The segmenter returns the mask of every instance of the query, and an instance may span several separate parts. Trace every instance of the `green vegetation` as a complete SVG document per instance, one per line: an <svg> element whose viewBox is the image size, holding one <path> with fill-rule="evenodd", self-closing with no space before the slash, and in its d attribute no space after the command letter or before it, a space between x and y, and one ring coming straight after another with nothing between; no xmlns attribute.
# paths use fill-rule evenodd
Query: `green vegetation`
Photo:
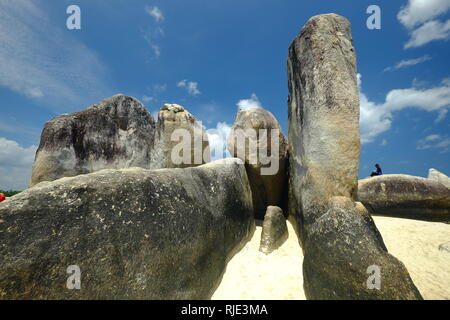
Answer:
<svg viewBox="0 0 450 320"><path fill-rule="evenodd" d="M12 190L8 191L0 190L0 193L2 193L7 197L11 197L21 192L22 191L14 191Z"/></svg>

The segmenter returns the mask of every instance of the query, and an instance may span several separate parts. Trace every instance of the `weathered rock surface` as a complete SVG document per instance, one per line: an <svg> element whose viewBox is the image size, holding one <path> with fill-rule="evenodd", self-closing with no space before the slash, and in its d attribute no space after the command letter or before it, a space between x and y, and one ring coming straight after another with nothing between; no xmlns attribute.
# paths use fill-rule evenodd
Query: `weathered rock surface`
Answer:
<svg viewBox="0 0 450 320"><path fill-rule="evenodd" d="M289 83L289 215L299 234L304 252L304 286L307 299L421 299L420 294L402 263L388 253L372 219L357 203L358 173L360 148L359 125L359 98L356 73L356 59L350 29L350 24L344 17L334 14L318 15L310 19L290 46L288 63ZM367 284L367 268L372 265L377 265L382 269L381 290L369 290Z"/></svg>
<svg viewBox="0 0 450 320"><path fill-rule="evenodd" d="M284 216L281 208L274 206L269 206L265 216L262 230L261 239L259 250L260 251L266 254L269 254L280 247L288 238L288 232L286 220Z"/></svg>
<svg viewBox="0 0 450 320"><path fill-rule="evenodd" d="M150 151L153 146L155 123L152 117L141 103L133 98L119 94L104 100L79 112L62 115L47 122L43 130L39 147L37 151L30 184L32 186L42 181L52 181L63 177L74 176L93 172L104 169L116 169L132 167L150 168Z"/></svg>
<svg viewBox="0 0 450 320"><path fill-rule="evenodd" d="M152 170L137 168L118 170L105 170L94 173L40 184L23 192L0 205L0 299L205 299L211 296L225 267L228 258L251 237L254 227L251 192L244 166L240 160L232 159L224 163L211 163L197 168ZM81 270L81 290L70 290L65 287L69 275L65 272L69 265L78 265Z"/></svg>
<svg viewBox="0 0 450 320"><path fill-rule="evenodd" d="M429 172L428 179L430 179L439 182L445 186L450 189L450 178L446 175L439 171L435 169L430 169Z"/></svg>
<svg viewBox="0 0 450 320"><path fill-rule="evenodd" d="M287 163L287 141L276 118L268 111L261 108L249 108L238 112L228 139L228 150L232 156L240 158L245 161L248 174L252 189L255 212L255 217L263 219L267 206L279 206L282 204L283 196L287 179L286 175Z"/></svg>
<svg viewBox="0 0 450 320"><path fill-rule="evenodd" d="M380 234L369 214L362 214L352 207L353 203L350 199L342 197L331 198L330 209L310 228L304 250L305 254L303 268L305 293L308 299L356 299L360 300L373 299L387 299L391 300L420 299L421 295L412 281L404 264L388 253ZM368 283L372 274L370 266L378 266L380 271L380 280L381 290L369 289Z"/></svg>
<svg viewBox="0 0 450 320"><path fill-rule="evenodd" d="M288 63L289 81L289 117L290 181L290 203L298 205L291 205L290 215L306 227L326 212L329 196L345 196L356 200L360 149L359 126L359 97L356 73L356 59L350 32L350 25L346 19L337 15L331 14L316 16L310 19L290 46ZM299 218L300 205L305 213Z"/></svg>
<svg viewBox="0 0 450 320"><path fill-rule="evenodd" d="M180 168L193 167L201 165L211 161L208 138L205 130L197 119L183 107L175 104L165 104L160 110L157 122L154 147L151 152L151 169L168 168ZM180 157L179 161L175 160L174 154Z"/></svg>
<svg viewBox="0 0 450 320"><path fill-rule="evenodd" d="M371 213L377 214L437 221L450 221L450 190L439 182L424 178L399 174L394 175L384 175L360 180L358 192L359 199Z"/></svg>

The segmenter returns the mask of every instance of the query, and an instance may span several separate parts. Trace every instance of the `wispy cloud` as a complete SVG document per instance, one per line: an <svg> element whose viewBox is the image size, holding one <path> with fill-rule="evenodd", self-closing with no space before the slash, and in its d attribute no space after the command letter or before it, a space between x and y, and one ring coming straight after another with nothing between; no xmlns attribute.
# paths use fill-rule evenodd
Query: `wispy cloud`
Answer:
<svg viewBox="0 0 450 320"><path fill-rule="evenodd" d="M145 12L149 15L154 18L155 22L159 23L163 21L165 19L163 14L159 7L155 6L154 7L148 6L145 7Z"/></svg>
<svg viewBox="0 0 450 320"><path fill-rule="evenodd" d="M438 40L448 40L450 37L450 19L445 22L435 21L430 21L426 23L411 33L411 37L409 41L405 44L405 48L413 48L422 46L430 42Z"/></svg>
<svg viewBox="0 0 450 320"><path fill-rule="evenodd" d="M177 83L177 87L184 88L186 89L189 95L196 96L201 94L200 90L198 88L198 83L196 82L185 80L181 80L181 81Z"/></svg>
<svg viewBox="0 0 450 320"><path fill-rule="evenodd" d="M240 110L241 109L256 108L254 107L261 108L262 106L262 105L259 99L255 93L253 93L250 99L242 99L236 104Z"/></svg>
<svg viewBox="0 0 450 320"><path fill-rule="evenodd" d="M100 61L95 52L74 38L63 26L57 28L48 17L40 1L22 0L14 1L0 1L0 85L36 101L43 102L57 110L64 108L77 107L94 102L111 93L106 82L106 68Z"/></svg>
<svg viewBox="0 0 450 320"><path fill-rule="evenodd" d="M418 141L417 146L417 150L437 149L441 149L441 153L446 153L450 151L450 138L447 136L442 136L438 134L432 134Z"/></svg>
<svg viewBox="0 0 450 320"><path fill-rule="evenodd" d="M24 147L20 146L17 142L0 137L0 189L14 189L22 190L26 188L29 182L31 175L31 170L37 146Z"/></svg>
<svg viewBox="0 0 450 320"><path fill-rule="evenodd" d="M439 112L438 116L435 121L437 123L441 122L445 119L448 112L448 109L441 109Z"/></svg>
<svg viewBox="0 0 450 320"><path fill-rule="evenodd" d="M161 48L158 43L158 39L163 38L165 34L164 29L160 26L158 26L153 28L149 31L144 32L144 38L152 50L154 54L154 58L159 58L161 55ZM156 6L152 7L148 6L145 6L145 12L149 15L154 18L155 23L160 24L165 20L164 16L161 10Z"/></svg>
<svg viewBox="0 0 450 320"><path fill-rule="evenodd" d="M378 104L369 100L367 96L361 91L361 75L358 75L360 90L360 118L361 138L363 143L371 142L379 135L384 132L388 131L391 127L394 112L409 108L415 108L429 112L445 112L450 106L450 79L444 79L439 86L424 89L412 88L391 90L386 96L384 104Z"/></svg>
<svg viewBox="0 0 450 320"><path fill-rule="evenodd" d="M446 13L450 8L450 1L446 0L409 0L407 4L403 6L397 16L398 20L408 29L410 30L410 40L405 45L405 49L410 48L419 47L433 41L440 40L448 40L450 37L450 19L443 22L435 19L439 16Z"/></svg>
<svg viewBox="0 0 450 320"><path fill-rule="evenodd" d="M154 98L150 96L145 95L142 97L142 101L145 103L146 103L150 102L154 100Z"/></svg>
<svg viewBox="0 0 450 320"><path fill-rule="evenodd" d="M425 55L423 56L418 58L412 59L403 60L399 62L394 66L392 67L388 67L384 69L385 73L387 71L391 71L400 69L416 65L428 61L432 59L429 55Z"/></svg>

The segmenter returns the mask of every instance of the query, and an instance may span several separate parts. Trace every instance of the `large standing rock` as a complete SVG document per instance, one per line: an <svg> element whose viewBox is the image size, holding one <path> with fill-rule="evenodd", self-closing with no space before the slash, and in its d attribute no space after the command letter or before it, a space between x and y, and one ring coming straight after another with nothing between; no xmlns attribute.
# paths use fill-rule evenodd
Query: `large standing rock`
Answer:
<svg viewBox="0 0 450 320"><path fill-rule="evenodd" d="M377 214L437 221L450 221L450 190L439 182L424 178L399 174L394 175L384 175L360 180L358 192L359 199L371 213Z"/></svg>
<svg viewBox="0 0 450 320"><path fill-rule="evenodd" d="M263 219L267 206L281 206L286 183L287 155L287 141L276 118L270 112L260 108L250 108L239 111L234 124L230 132L228 140L228 150L232 156L240 158L245 162L252 190L255 213L255 217Z"/></svg>
<svg viewBox="0 0 450 320"><path fill-rule="evenodd" d="M334 14L316 16L310 19L290 46L288 63L289 81L289 125L290 171L290 202L299 204L291 206L291 215L304 223L306 228L327 211L328 200L332 196L345 196L355 200L357 193L358 172L360 148L359 125L359 97L356 73L356 59L350 32L350 25L346 19ZM298 217L300 205L304 211L302 219Z"/></svg>
<svg viewBox="0 0 450 320"><path fill-rule="evenodd" d="M231 255L244 245L254 231L254 224L251 192L244 166L240 160L234 159L223 163L211 163L197 168L152 170L136 168L117 170L105 170L90 174L43 183L25 191L0 205L0 299L205 299L211 296ZM81 290L70 290L65 287L69 275L65 272L70 265L79 265L81 272Z"/></svg>
<svg viewBox="0 0 450 320"><path fill-rule="evenodd" d="M435 169L429 169L428 179L430 179L439 182L445 186L450 189L450 178L446 175L439 171Z"/></svg>
<svg viewBox="0 0 450 320"><path fill-rule="evenodd" d="M300 236L304 253L304 288L308 299L421 299L420 295L402 263L388 253L372 220L357 204L358 172L360 147L359 126L359 98L356 73L356 59L352 41L349 21L334 13L311 18L290 46L288 63L289 83L289 175L289 214ZM366 271L372 264L381 268L381 290L369 289L366 282L369 276Z"/></svg>
<svg viewBox="0 0 450 320"><path fill-rule="evenodd" d="M284 216L281 208L274 206L268 206L266 214L264 219L259 250L260 251L266 254L269 254L280 247L288 238L288 232L286 220Z"/></svg>
<svg viewBox="0 0 450 320"><path fill-rule="evenodd" d="M153 146L155 123L152 117L141 103L133 98L119 94L109 98L82 111L71 114L65 114L47 122L42 133L33 168L30 187L42 181L52 181L64 177L89 173L108 168L115 169L134 167L150 168L150 151Z"/></svg>
<svg viewBox="0 0 450 320"><path fill-rule="evenodd" d="M198 166L211 161L208 138L206 132L200 122L197 121L194 116L183 107L175 104L165 104L160 110L156 129L154 149L151 152L151 169L168 168L182 168ZM175 155L179 155L182 161L175 161L172 151Z"/></svg>

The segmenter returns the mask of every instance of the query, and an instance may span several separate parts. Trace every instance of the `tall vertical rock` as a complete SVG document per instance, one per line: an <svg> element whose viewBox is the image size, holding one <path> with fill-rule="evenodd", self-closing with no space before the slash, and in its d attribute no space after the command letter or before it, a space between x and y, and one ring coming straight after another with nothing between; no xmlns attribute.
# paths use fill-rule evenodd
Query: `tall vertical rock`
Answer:
<svg viewBox="0 0 450 320"><path fill-rule="evenodd" d="M289 188L289 213L300 236L304 253L304 285L307 298L312 299L421 299L420 295L403 264L388 253L381 236L369 214L356 203L360 146L359 127L359 101L356 72L356 59L350 29L350 24L344 17L334 14L318 15L310 19L290 46L288 63L289 83L289 149L290 153ZM373 274L374 287L368 270L382 270Z"/></svg>
<svg viewBox="0 0 450 320"><path fill-rule="evenodd" d="M150 167L153 169L166 168L182 168L198 166L207 163L211 161L208 138L206 132L200 122L196 120L194 116L182 106L175 104L165 104L160 110L156 127L154 147L151 152L151 163Z"/></svg>
<svg viewBox="0 0 450 320"><path fill-rule="evenodd" d="M60 116L47 122L43 130L32 171L31 186L43 181L50 181L65 177L89 173L104 169L118 169L132 167L149 168L150 160L150 150L152 149L155 131L155 121L142 104L134 98L119 94L104 100L79 112Z"/></svg>
<svg viewBox="0 0 450 320"><path fill-rule="evenodd" d="M303 216L305 225L311 224L326 212L329 196L344 196L356 201L360 147L359 128L359 95L357 87L356 60L350 32L350 25L345 18L333 14L313 17L304 27L289 48L288 70L289 74L289 144L292 151L290 155L292 197L304 210ZM292 216L297 216L299 212L291 212Z"/></svg>
<svg viewBox="0 0 450 320"><path fill-rule="evenodd" d="M249 178L252 190L256 218L263 219L268 206L281 206L286 183L287 151L287 141L276 118L268 111L261 108L249 108L238 112L228 139L228 150L233 157L237 157L244 161Z"/></svg>

